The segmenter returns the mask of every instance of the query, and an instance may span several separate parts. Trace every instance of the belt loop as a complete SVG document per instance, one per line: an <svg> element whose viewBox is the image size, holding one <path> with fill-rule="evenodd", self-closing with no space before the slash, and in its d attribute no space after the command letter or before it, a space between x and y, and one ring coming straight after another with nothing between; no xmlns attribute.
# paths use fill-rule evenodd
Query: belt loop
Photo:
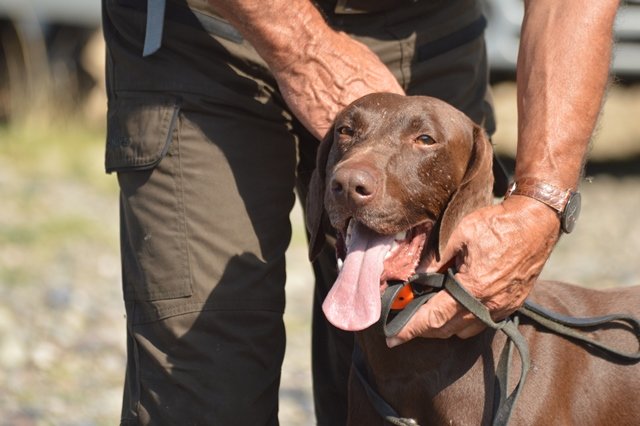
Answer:
<svg viewBox="0 0 640 426"><path fill-rule="evenodd" d="M146 29L143 52L142 56L145 57L152 55L161 47L165 12L166 0L147 0L147 8Z"/></svg>

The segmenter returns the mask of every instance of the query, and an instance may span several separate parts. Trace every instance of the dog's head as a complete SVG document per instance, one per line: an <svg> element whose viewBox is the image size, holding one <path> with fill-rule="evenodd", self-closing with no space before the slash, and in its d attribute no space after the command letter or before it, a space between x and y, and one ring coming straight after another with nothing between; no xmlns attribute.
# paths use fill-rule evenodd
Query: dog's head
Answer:
<svg viewBox="0 0 640 426"><path fill-rule="evenodd" d="M438 99L418 96L411 97L381 93L366 96L354 102L340 113L319 148L316 169L312 177L307 202L307 222L310 235L310 257L314 258L324 242L322 224L327 218L337 233L337 256L345 264L324 305L325 314L333 324L343 329L356 330L365 328L378 320L380 313L380 292L390 278L404 280L426 265L444 249L451 233L461 218L477 208L491 203L492 173L492 148L483 130L457 109Z"/></svg>

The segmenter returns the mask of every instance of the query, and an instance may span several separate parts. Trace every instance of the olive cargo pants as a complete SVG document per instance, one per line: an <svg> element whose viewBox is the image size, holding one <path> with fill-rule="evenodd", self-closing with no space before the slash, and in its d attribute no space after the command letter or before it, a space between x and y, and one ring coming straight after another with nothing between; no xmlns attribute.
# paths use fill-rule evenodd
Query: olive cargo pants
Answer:
<svg viewBox="0 0 640 426"><path fill-rule="evenodd" d="M285 253L292 233L289 217L297 191L303 201L313 165L317 143L288 110L265 63L235 29L208 9L204 0L170 0L167 5L161 49L151 56L142 58L146 11L146 0L103 0L103 26L107 46L108 124L106 170L117 173L120 189L123 292L127 314L128 357L121 424L188 425L278 425L278 390L286 337L282 317L285 305ZM445 99L493 131L492 111L487 98L487 70L482 33L485 21L474 1L390 2L397 5L371 14L336 15L330 1L319 2L330 24L369 45L390 68L409 94L423 94ZM344 424L346 401L346 381L350 365L352 336L327 324L318 308L336 276L332 247L328 247L314 266L316 279L313 333L314 393L318 425Z"/></svg>

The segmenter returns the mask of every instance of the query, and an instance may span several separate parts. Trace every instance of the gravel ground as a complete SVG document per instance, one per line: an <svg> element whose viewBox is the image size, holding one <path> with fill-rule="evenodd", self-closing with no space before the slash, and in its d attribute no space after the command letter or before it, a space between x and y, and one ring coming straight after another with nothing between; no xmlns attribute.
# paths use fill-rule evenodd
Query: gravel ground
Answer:
<svg viewBox="0 0 640 426"><path fill-rule="evenodd" d="M0 296L3 300L0 310L0 425L115 425L118 421L125 350L124 335L124 310L121 302L117 240L117 202L114 178L100 175L86 180L43 167L36 172L26 169L0 150ZM544 272L544 276L594 287L640 285L640 220L637 213L640 209L640 143L637 139L628 154L600 158L608 160L590 165L589 179L583 186L583 211L575 232L562 238ZM283 426L312 425L314 420L311 394L309 317L312 289L312 277L306 259L300 212L298 208L291 214L296 232L288 256L287 313L288 345L282 377L280 419ZM90 152L87 167L100 171L102 160L100 148ZM48 164L55 161L55 157L43 159Z"/></svg>

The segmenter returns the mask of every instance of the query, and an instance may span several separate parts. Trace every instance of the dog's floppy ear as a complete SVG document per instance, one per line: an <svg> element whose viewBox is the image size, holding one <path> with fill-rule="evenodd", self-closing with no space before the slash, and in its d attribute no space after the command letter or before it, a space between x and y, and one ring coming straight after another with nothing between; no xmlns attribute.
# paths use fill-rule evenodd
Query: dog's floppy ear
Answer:
<svg viewBox="0 0 640 426"><path fill-rule="evenodd" d="M316 167L312 174L306 199L306 206L305 210L306 220L306 225L309 236L309 259L314 260L321 250L326 239L323 224L326 220L326 215L324 205L324 200L326 176L326 167L330 150L333 143L334 129L333 125L325 135L318 148L316 159Z"/></svg>
<svg viewBox="0 0 640 426"><path fill-rule="evenodd" d="M469 162L461 183L449 202L441 218L438 239L438 257L442 254L453 231L459 222L464 216L481 207L490 205L492 201L493 174L492 167L493 149L485 132L481 127L474 125L473 132L473 147Z"/></svg>

